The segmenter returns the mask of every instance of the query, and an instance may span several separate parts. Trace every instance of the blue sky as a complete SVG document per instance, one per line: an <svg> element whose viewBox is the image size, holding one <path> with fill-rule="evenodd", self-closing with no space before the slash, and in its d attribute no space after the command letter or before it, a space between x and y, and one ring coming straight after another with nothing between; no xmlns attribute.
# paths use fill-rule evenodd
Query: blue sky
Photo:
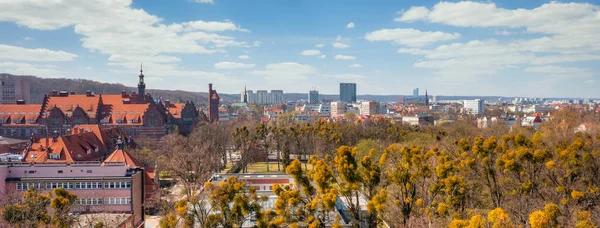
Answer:
<svg viewBox="0 0 600 228"><path fill-rule="evenodd" d="M286 1L278 0L109 0L66 0L54 1L32 0L0 0L0 72L48 77L84 78L105 82L115 82L136 86L140 62L144 62L147 88L205 91L209 81L221 92L237 94L246 84L249 89L282 89L286 92L305 92L313 87L327 94L337 94L338 82L357 82L359 94L410 94L415 86L434 95L492 95L538 97L549 96L578 97L599 97L597 91L600 63L600 4L596 1L558 2L532 0L524 1L403 1L319 0Z"/></svg>

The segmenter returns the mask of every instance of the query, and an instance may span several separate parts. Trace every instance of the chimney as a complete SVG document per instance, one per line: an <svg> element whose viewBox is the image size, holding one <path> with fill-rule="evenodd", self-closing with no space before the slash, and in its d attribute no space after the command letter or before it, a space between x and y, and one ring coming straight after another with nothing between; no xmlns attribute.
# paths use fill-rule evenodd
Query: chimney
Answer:
<svg viewBox="0 0 600 228"><path fill-rule="evenodd" d="M90 97L91 95L91 90L87 90L86 92L86 96Z"/></svg>
<svg viewBox="0 0 600 228"><path fill-rule="evenodd" d="M45 138L46 149L49 148L49 138Z"/></svg>
<svg viewBox="0 0 600 228"><path fill-rule="evenodd" d="M125 90L122 90L122 94L121 92L122 98L125 98L127 94Z"/></svg>
<svg viewBox="0 0 600 228"><path fill-rule="evenodd" d="M213 92L212 87L212 83L209 83L209 96L212 95L212 90Z"/></svg>
<svg viewBox="0 0 600 228"><path fill-rule="evenodd" d="M58 96L58 91L56 90L52 90L52 96Z"/></svg>
<svg viewBox="0 0 600 228"><path fill-rule="evenodd" d="M25 104L25 101L21 99L20 99L16 101L16 104L20 105Z"/></svg>
<svg viewBox="0 0 600 228"><path fill-rule="evenodd" d="M75 91L70 91L70 95L75 95Z"/></svg>
<svg viewBox="0 0 600 228"><path fill-rule="evenodd" d="M60 97L68 97L68 92L66 91L60 91L59 94Z"/></svg>

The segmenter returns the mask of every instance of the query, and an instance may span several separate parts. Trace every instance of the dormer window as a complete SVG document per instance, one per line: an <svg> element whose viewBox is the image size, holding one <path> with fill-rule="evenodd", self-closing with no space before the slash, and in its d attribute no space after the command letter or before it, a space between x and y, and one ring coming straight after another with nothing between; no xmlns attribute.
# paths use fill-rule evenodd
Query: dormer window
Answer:
<svg viewBox="0 0 600 228"><path fill-rule="evenodd" d="M82 157L82 155L81 154L77 154L77 156L80 160Z"/></svg>
<svg viewBox="0 0 600 228"><path fill-rule="evenodd" d="M94 150L95 152L99 152L99 148L97 146Z"/></svg>
<svg viewBox="0 0 600 228"><path fill-rule="evenodd" d="M122 120L118 119L120 120L115 121L120 124L123 123L123 120Z"/></svg>
<svg viewBox="0 0 600 228"><path fill-rule="evenodd" d="M88 149L86 152L86 154L91 154L91 149Z"/></svg>
<svg viewBox="0 0 600 228"><path fill-rule="evenodd" d="M137 123L137 120L131 120L130 122L134 124Z"/></svg>
<svg viewBox="0 0 600 228"><path fill-rule="evenodd" d="M60 159L60 155L58 154L50 154L50 159L56 159L54 160L59 159Z"/></svg>

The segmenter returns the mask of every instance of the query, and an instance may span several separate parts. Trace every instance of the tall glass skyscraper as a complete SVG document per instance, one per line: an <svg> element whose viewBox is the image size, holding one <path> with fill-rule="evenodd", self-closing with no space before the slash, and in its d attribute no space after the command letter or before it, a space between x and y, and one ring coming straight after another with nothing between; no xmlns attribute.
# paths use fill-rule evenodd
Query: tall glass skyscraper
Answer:
<svg viewBox="0 0 600 228"><path fill-rule="evenodd" d="M340 101L348 103L355 103L357 100L356 83L340 83Z"/></svg>

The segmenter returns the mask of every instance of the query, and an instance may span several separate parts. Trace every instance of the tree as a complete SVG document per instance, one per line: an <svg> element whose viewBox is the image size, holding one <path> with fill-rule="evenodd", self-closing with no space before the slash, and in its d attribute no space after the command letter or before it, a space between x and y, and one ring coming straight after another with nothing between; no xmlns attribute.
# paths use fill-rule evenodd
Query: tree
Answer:
<svg viewBox="0 0 600 228"><path fill-rule="evenodd" d="M53 198L51 193L46 194L42 194L32 186L30 189L25 191L23 194L21 202L5 206L2 210L2 218L13 227L25 228L45 226L51 224L55 227L69 227L74 224L75 218L70 213L71 208L77 196L65 190L61 187L53 189L54 196ZM53 210L48 211L48 207Z"/></svg>
<svg viewBox="0 0 600 228"><path fill-rule="evenodd" d="M213 208L207 220L206 226L211 227L215 227L219 226L226 227L242 227L242 224L262 210L260 202L267 200L265 199L267 198L258 196L254 187L251 187L246 190L246 185L233 176L217 185L207 181L204 188L209 194L210 203Z"/></svg>
<svg viewBox="0 0 600 228"><path fill-rule="evenodd" d="M53 214L52 223L55 227L70 227L74 224L76 219L75 216L70 214L72 206L77 198L76 195L69 192L61 187L53 189L54 197L51 201L50 205L53 210Z"/></svg>

